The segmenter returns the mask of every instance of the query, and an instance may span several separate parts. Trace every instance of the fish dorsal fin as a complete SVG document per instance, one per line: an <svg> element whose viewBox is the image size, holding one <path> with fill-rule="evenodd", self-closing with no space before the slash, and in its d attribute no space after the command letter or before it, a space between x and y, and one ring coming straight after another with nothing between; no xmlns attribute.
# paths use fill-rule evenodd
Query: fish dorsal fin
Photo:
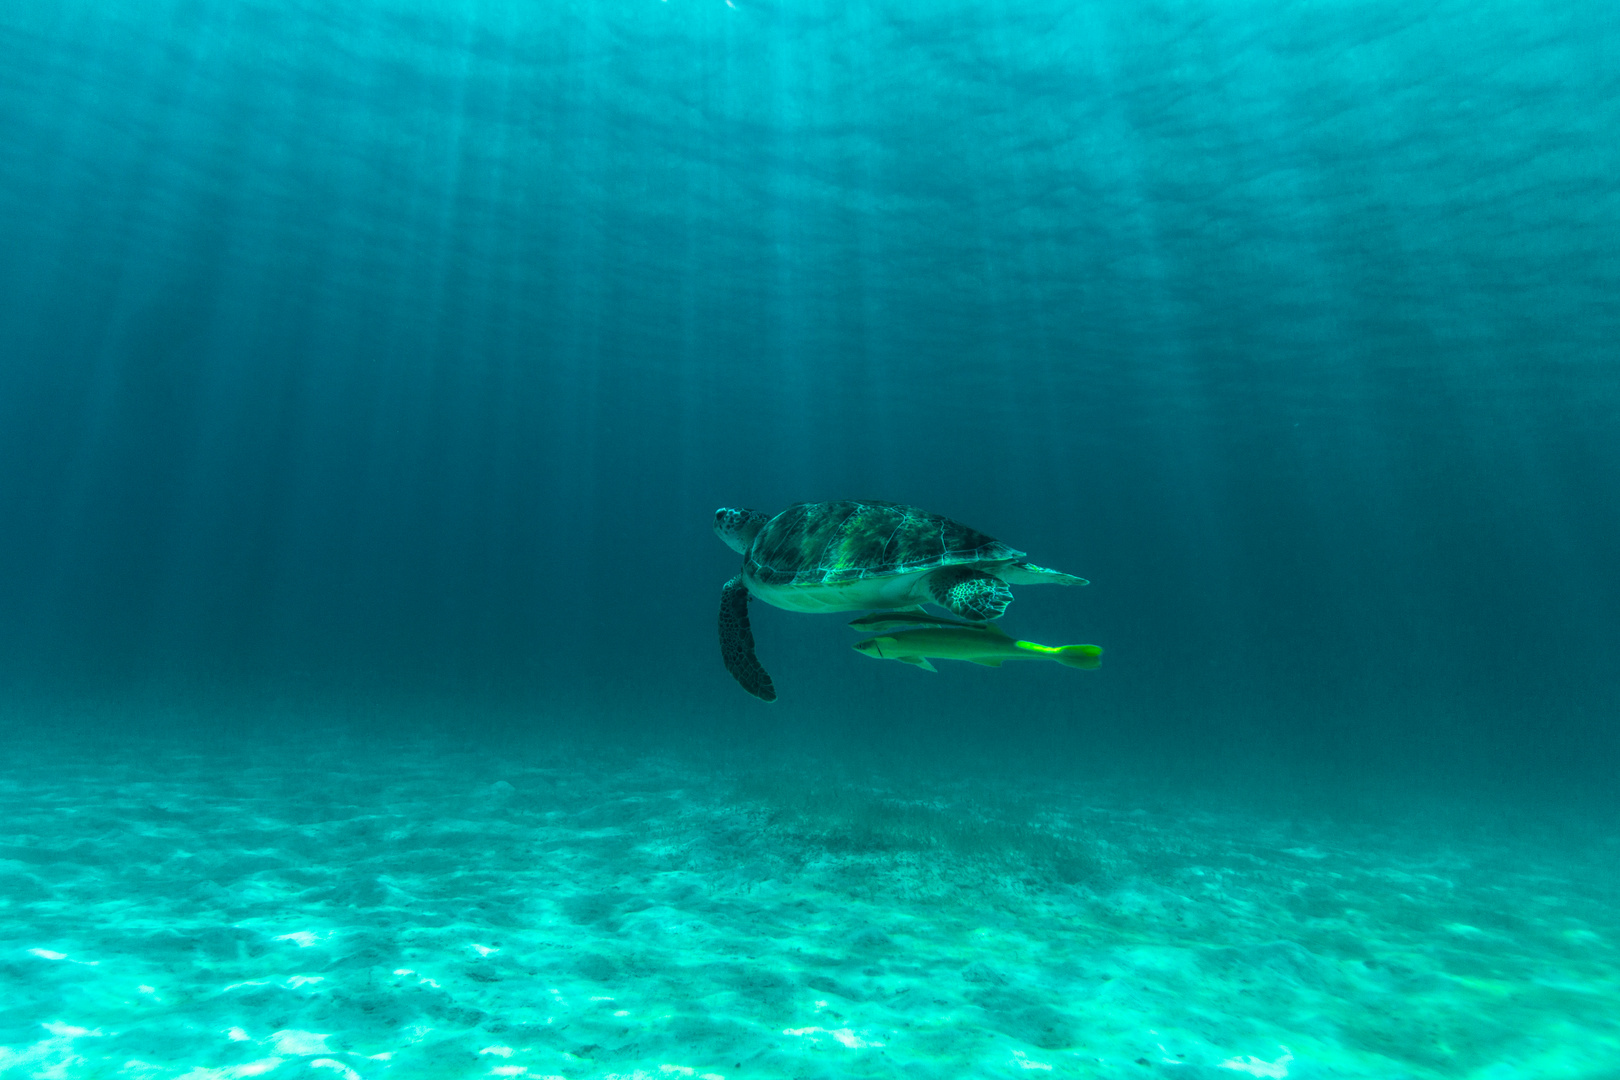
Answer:
<svg viewBox="0 0 1620 1080"><path fill-rule="evenodd" d="M1010 635L993 622L982 623L983 631L998 637L1010 640Z"/></svg>

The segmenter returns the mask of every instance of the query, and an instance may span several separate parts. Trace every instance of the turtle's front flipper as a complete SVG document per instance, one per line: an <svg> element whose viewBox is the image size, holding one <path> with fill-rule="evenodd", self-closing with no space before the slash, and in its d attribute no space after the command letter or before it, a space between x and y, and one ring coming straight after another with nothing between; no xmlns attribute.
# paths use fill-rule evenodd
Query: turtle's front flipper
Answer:
<svg viewBox="0 0 1620 1080"><path fill-rule="evenodd" d="M723 659L726 667L741 686L751 694L767 702L774 701L777 696L770 677L756 658L754 641L749 621L748 606L751 597L739 574L726 583L722 591L719 619L719 633Z"/></svg>
<svg viewBox="0 0 1620 1080"><path fill-rule="evenodd" d="M1000 617L1013 599L1011 591L1003 581L984 573L964 567L947 567L934 572L928 579L928 587L936 603L950 610L959 617L972 620L992 620Z"/></svg>

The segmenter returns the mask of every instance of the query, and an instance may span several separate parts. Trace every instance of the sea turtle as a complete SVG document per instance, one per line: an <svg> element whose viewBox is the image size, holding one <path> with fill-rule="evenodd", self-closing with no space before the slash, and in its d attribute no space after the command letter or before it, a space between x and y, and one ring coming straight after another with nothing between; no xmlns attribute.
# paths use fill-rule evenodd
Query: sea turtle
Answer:
<svg viewBox="0 0 1620 1080"><path fill-rule="evenodd" d="M718 629L725 665L745 690L768 702L776 698L771 679L756 658L748 614L751 596L783 609L804 612L907 609L933 602L962 618L978 621L998 619L1013 598L1008 584L1087 584L1083 579L1021 561L1024 553L962 524L914 507L880 501L832 501L795 504L773 517L757 510L722 508L715 512L715 532L744 558L741 571L723 586Z"/></svg>

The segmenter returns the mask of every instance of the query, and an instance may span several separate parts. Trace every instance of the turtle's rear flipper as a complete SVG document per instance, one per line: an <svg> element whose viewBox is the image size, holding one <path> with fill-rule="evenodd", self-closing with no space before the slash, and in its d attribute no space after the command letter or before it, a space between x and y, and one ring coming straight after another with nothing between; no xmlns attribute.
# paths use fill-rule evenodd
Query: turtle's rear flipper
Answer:
<svg viewBox="0 0 1620 1080"><path fill-rule="evenodd" d="M748 605L751 597L739 574L726 583L722 590L719 618L719 634L723 660L727 669L745 690L764 701L774 701L777 696L770 677L757 659L748 613Z"/></svg>
<svg viewBox="0 0 1620 1080"><path fill-rule="evenodd" d="M998 571L999 576L1005 581L1011 584L1041 584L1086 585L1090 583L1085 579L1025 562L1012 565Z"/></svg>
<svg viewBox="0 0 1620 1080"><path fill-rule="evenodd" d="M1011 591L1003 581L984 573L963 567L948 567L934 572L928 579L929 590L935 601L961 618L986 621L999 618L1013 599Z"/></svg>

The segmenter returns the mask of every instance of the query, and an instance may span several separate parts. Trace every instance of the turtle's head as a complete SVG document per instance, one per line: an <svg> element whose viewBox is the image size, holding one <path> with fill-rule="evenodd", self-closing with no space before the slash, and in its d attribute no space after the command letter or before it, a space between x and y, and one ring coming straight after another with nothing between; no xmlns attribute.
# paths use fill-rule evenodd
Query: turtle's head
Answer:
<svg viewBox="0 0 1620 1080"><path fill-rule="evenodd" d="M757 510L724 507L717 510L715 516L715 532L728 546L739 553L744 553L762 528L769 521L769 516Z"/></svg>

